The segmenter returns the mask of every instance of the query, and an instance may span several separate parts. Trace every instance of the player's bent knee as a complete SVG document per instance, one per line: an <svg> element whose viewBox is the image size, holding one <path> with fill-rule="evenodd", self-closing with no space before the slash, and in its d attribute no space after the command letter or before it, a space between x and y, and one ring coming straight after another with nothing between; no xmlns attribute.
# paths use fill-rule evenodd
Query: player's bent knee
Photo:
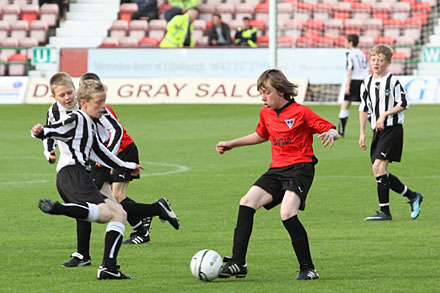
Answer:
<svg viewBox="0 0 440 293"><path fill-rule="evenodd" d="M122 222L120 223L125 223L127 219L127 213L123 208L122 206L118 204L113 210L112 219L113 221Z"/></svg>
<svg viewBox="0 0 440 293"><path fill-rule="evenodd" d="M285 211L281 209L280 212L280 216L282 221L284 221L289 219L297 215L297 210L293 211L294 210L287 210Z"/></svg>
<svg viewBox="0 0 440 293"><path fill-rule="evenodd" d="M100 204L98 205L99 209L99 216L96 222L103 223L109 222L112 217L112 216L111 212L106 204Z"/></svg>

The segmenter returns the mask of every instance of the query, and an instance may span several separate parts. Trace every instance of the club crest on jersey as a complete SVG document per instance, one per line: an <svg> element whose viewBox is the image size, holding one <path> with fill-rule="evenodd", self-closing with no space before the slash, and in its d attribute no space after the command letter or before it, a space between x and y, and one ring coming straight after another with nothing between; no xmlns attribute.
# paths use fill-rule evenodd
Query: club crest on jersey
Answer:
<svg viewBox="0 0 440 293"><path fill-rule="evenodd" d="M292 118L292 119L285 120L286 123L290 129L291 129L294 123L295 119L296 118Z"/></svg>

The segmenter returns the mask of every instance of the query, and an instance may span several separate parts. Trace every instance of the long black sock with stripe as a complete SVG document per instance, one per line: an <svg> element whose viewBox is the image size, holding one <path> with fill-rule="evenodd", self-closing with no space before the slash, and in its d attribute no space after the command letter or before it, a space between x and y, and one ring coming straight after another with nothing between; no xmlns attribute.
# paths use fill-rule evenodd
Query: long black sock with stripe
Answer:
<svg viewBox="0 0 440 293"><path fill-rule="evenodd" d="M399 178L390 173L389 176L390 188L395 192L401 194L401 195L406 197L410 200L414 199L416 196L415 192L414 192L405 186L399 179Z"/></svg>
<svg viewBox="0 0 440 293"><path fill-rule="evenodd" d="M240 205L239 210L236 227L234 231L233 252L232 259L243 265L246 263L245 259L246 257L249 240L252 232L254 215L256 211L255 209L245 206Z"/></svg>
<svg viewBox="0 0 440 293"><path fill-rule="evenodd" d="M146 228L143 226L142 222L142 218L138 217L134 217L131 213L127 211L127 220L135 232L145 235L147 232ZM137 203L129 197L126 197L122 202L121 200L121 204L124 208L124 204L130 203L135 204Z"/></svg>
<svg viewBox="0 0 440 293"><path fill-rule="evenodd" d="M113 271L117 271L117 257L122 241L125 228L124 224L117 222L112 221L108 224L105 237L105 243L103 261L103 266Z"/></svg>
<svg viewBox="0 0 440 293"><path fill-rule="evenodd" d="M292 245L297 257L298 261L300 265L300 271L307 268L314 269L314 265L312 261L310 251L307 233L303 226L296 215L286 220L282 221L291 238Z"/></svg>
<svg viewBox="0 0 440 293"><path fill-rule="evenodd" d="M51 214L61 214L70 217L78 219L87 219L89 212L89 208L87 204L69 203L64 204L57 202L56 201L54 208L51 212Z"/></svg>
<svg viewBox="0 0 440 293"><path fill-rule="evenodd" d="M380 176L376 177L377 187L378 196L380 209L383 212L388 215L390 215L389 200L390 181L386 173L385 175Z"/></svg>

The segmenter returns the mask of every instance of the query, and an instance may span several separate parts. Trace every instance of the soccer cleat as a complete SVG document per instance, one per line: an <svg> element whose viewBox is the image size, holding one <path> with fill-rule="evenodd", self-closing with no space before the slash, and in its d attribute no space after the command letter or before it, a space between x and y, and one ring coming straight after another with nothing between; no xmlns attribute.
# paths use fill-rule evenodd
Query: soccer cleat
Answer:
<svg viewBox="0 0 440 293"><path fill-rule="evenodd" d="M410 204L411 208L411 217L412 219L416 219L419 216L420 212L420 206L423 200L423 195L417 192L415 192L416 196L414 199L409 201L408 203Z"/></svg>
<svg viewBox="0 0 440 293"><path fill-rule="evenodd" d="M97 276L97 277L99 280L106 279L132 279L131 276L125 274L118 269L112 270L106 268L101 265L98 269Z"/></svg>
<svg viewBox="0 0 440 293"><path fill-rule="evenodd" d="M41 211L45 212L43 213L53 214L55 214L54 213L56 202L50 201L52 200L45 198L47 199L42 199L39 201L39 205L38 205Z"/></svg>
<svg viewBox="0 0 440 293"><path fill-rule="evenodd" d="M168 202L165 198L159 198L156 202L160 205L161 209L161 213L160 213L159 217L162 222L168 221L176 230L178 230L180 225L177 216L171 208L169 203Z"/></svg>
<svg viewBox="0 0 440 293"><path fill-rule="evenodd" d="M381 211L377 211L376 215L371 216L364 219L366 221L381 221L392 220L392 216L390 215L392 214L388 215Z"/></svg>
<svg viewBox="0 0 440 293"><path fill-rule="evenodd" d="M83 258L85 257L81 254L77 252L76 252L71 255L72 259L62 264L63 267L78 267L87 266L91 265L91 259L89 258Z"/></svg>
<svg viewBox="0 0 440 293"><path fill-rule="evenodd" d="M312 280L319 279L319 276L316 270L314 269L307 268L307 269L300 270L299 274L298 275L295 279L296 280Z"/></svg>
<svg viewBox="0 0 440 293"><path fill-rule="evenodd" d="M222 267L219 277L220 278L228 278L232 276L234 276L237 278L245 278L247 274L247 264L242 265L240 264L228 257L224 257L223 261L227 263Z"/></svg>
<svg viewBox="0 0 440 293"><path fill-rule="evenodd" d="M122 242L122 244L139 244L148 243L150 240L150 236L148 230L147 233L144 235L139 234L141 233L135 232L134 232L130 234L130 238Z"/></svg>

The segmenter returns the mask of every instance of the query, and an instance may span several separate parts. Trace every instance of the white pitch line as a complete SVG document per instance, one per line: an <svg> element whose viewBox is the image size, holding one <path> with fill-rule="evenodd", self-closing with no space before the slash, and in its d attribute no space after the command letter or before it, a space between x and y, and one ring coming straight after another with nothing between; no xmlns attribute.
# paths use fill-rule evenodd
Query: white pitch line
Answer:
<svg viewBox="0 0 440 293"><path fill-rule="evenodd" d="M47 183L52 181L50 180L30 180L28 181L14 181L0 182L0 184L6 185L17 184L25 184L42 183Z"/></svg>
<svg viewBox="0 0 440 293"><path fill-rule="evenodd" d="M142 176L160 176L178 173L182 172L186 172L190 170L190 168L185 166L176 164L162 163L147 161L141 161L141 164L153 165L169 167L176 168L176 170L167 171L163 172L152 173L142 174Z"/></svg>

